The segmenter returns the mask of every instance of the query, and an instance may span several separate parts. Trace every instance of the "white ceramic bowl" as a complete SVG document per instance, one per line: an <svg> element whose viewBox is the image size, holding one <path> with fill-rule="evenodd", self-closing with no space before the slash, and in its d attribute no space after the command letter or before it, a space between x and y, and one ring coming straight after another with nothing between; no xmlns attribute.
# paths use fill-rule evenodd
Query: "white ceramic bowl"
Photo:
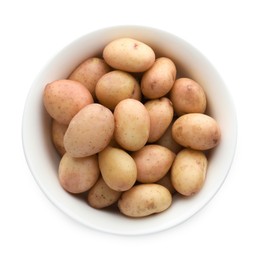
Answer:
<svg viewBox="0 0 262 260"><path fill-rule="evenodd" d="M22 133L24 151L28 165L36 181L51 202L69 216L86 226L101 231L117 234L131 235L152 233L173 227L188 219L206 205L221 187L229 171L234 156L237 136L237 126L235 109L232 100L224 83L217 71L201 53L188 43L174 35L157 29L140 26L116 26L89 33L74 41L57 54L43 69L35 79L27 98L24 110ZM174 60L177 66L179 74L194 79L202 85L206 92L208 103L208 113L217 120L221 128L222 136L221 144L215 148L210 156L206 182L199 193L189 198L178 197L169 209L164 212L144 218L137 219L129 218L111 211L93 209L83 200L69 194L59 185L57 172L59 159L50 140L50 119L43 106L42 99L43 89L48 82L67 77L72 70L81 62L87 58L99 54L108 42L119 37L133 37L148 44L160 55L168 57Z"/></svg>

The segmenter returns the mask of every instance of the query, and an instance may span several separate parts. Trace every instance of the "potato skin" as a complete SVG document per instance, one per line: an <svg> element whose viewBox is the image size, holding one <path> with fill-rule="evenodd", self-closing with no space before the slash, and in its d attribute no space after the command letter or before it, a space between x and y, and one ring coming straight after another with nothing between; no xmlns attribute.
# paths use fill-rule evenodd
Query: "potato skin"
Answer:
<svg viewBox="0 0 262 260"><path fill-rule="evenodd" d="M64 147L64 143L63 141L65 133L68 127L68 125L61 124L55 120L53 118L51 128L51 135L52 141L56 150L59 154L61 156L63 156L65 153L66 152Z"/></svg>
<svg viewBox="0 0 262 260"><path fill-rule="evenodd" d="M121 192L113 190L107 185L102 177L100 177L93 187L88 191L87 200L88 203L91 207L99 209L107 207L113 204L118 200L121 195Z"/></svg>
<svg viewBox="0 0 262 260"><path fill-rule="evenodd" d="M187 78L181 78L176 80L170 92L170 98L173 104L176 115L180 116L181 115L188 113L204 113L206 109L206 103L207 105L206 96L204 90L198 83L191 79Z"/></svg>
<svg viewBox="0 0 262 260"><path fill-rule="evenodd" d="M123 192L118 202L118 207L121 213L127 216L132 217L143 217L148 216L152 214L161 212L168 209L172 202L172 197L168 189L161 185L157 184L138 184L131 188L130 190Z"/></svg>
<svg viewBox="0 0 262 260"><path fill-rule="evenodd" d="M141 72L145 71L150 68L153 64L155 60L155 54L151 47L142 42L132 38L119 38L112 41L106 45L103 51L103 57L108 64L113 68L129 72Z"/></svg>
<svg viewBox="0 0 262 260"><path fill-rule="evenodd" d="M85 106L89 104L93 103L93 98L89 91L80 82L64 79L60 79L62 80L57 80L50 83L45 86L43 99L44 105L47 111L51 117L57 121L62 124L69 124L73 117Z"/></svg>
<svg viewBox="0 0 262 260"><path fill-rule="evenodd" d="M82 109L77 114L71 121L65 134L64 139L64 145L67 152L73 157L84 157L92 155L97 153L103 150L110 142L114 132L114 117L112 112L107 108L99 104L95 103L86 106Z"/></svg>
<svg viewBox="0 0 262 260"><path fill-rule="evenodd" d="M154 99L146 102L144 105L148 112L150 117L150 132L148 140L149 144L150 143L156 142L164 133L167 129L169 125L172 121L174 113L172 102L167 98L163 97L159 99Z"/></svg>
<svg viewBox="0 0 262 260"><path fill-rule="evenodd" d="M143 74L141 82L141 88L142 94L146 97L150 99L154 99L162 97L166 95L171 89L174 84L176 77L177 72L176 67L174 63L171 59L164 57L160 57L159 59L158 57L152 67Z"/></svg>
<svg viewBox="0 0 262 260"><path fill-rule="evenodd" d="M68 79L77 81L83 84L89 91L95 100L95 88L98 81L104 74L108 73L111 69L106 63L103 59L96 57L91 57L86 60L76 67L73 72L72 72L68 78Z"/></svg>
<svg viewBox="0 0 262 260"><path fill-rule="evenodd" d="M99 177L100 173L98 163L97 155L92 156L83 158L72 158L69 154L65 153L60 162L58 171L59 181L62 187L66 190L71 193L81 193L86 191L90 189L96 182Z"/></svg>
<svg viewBox="0 0 262 260"><path fill-rule="evenodd" d="M144 183L152 183L157 181L161 179L165 175L166 175L173 163L175 156L173 152L166 148L159 145L152 144L145 146L139 150L131 154L131 155L135 162L137 167L137 181Z"/></svg>
<svg viewBox="0 0 262 260"><path fill-rule="evenodd" d="M131 156L125 151L121 149L109 146L99 153L98 157L99 163L99 167L101 171L101 174L106 184L112 189L118 191L124 191L129 189L135 184L137 176L137 168L135 162Z"/></svg>
<svg viewBox="0 0 262 260"><path fill-rule="evenodd" d="M176 191L185 196L190 196L198 192L202 187L204 183L206 177L207 165L208 164L207 159L205 155L202 151L198 151L186 148L182 150L178 153L174 162L171 169L171 180L172 184Z"/></svg>
<svg viewBox="0 0 262 260"><path fill-rule="evenodd" d="M115 128L114 137L118 144L125 149L131 151L136 151L142 148L146 143L148 139L150 131L150 118L148 112L145 107L141 102L134 99L126 99L119 102L114 111L115 124Z"/></svg>
<svg viewBox="0 0 262 260"><path fill-rule="evenodd" d="M105 74L101 77L97 83L95 91L98 101L103 105L112 110L114 110L115 106L122 100L133 97L135 91L140 91L139 85L135 78L129 73L118 70L114 70Z"/></svg>
<svg viewBox="0 0 262 260"><path fill-rule="evenodd" d="M219 126L215 120L211 117L207 115L199 113L191 113L180 116L175 122L172 127L172 136L176 142L185 147L190 148L197 150L207 150L213 148L218 145L221 137L221 134Z"/></svg>

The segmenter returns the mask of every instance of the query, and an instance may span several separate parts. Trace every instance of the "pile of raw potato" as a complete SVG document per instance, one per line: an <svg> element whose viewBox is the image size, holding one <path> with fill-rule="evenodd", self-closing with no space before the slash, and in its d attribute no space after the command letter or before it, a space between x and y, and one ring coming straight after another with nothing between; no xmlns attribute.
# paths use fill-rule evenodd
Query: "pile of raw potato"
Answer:
<svg viewBox="0 0 262 260"><path fill-rule="evenodd" d="M205 152L213 148L218 144L221 137L220 129L216 121L205 113L207 101L203 88L194 80L187 78L177 78L177 71L174 61L166 57L157 58L153 49L146 44L135 39L127 38L119 38L107 44L103 50L102 57L90 57L73 70L67 79L59 79L46 85L43 98L44 105L47 111L52 118L52 140L56 149L62 157L59 166L58 172L59 182L65 190L72 194L84 194L87 203L94 208L105 208L111 205L117 205L120 212L127 216L134 217L142 217L161 212L169 208L172 202L173 194L177 192L185 196L189 196L199 191L204 183L207 170L207 158Z"/></svg>

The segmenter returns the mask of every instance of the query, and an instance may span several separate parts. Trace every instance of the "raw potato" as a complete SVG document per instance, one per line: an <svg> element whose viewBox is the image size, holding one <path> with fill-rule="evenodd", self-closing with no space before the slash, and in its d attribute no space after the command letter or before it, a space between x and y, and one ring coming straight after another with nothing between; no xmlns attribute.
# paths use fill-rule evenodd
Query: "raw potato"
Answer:
<svg viewBox="0 0 262 260"><path fill-rule="evenodd" d="M152 214L161 212L169 208L172 202L172 197L168 189L161 185L157 184L140 184L133 187L129 190L124 192L118 201L118 206L120 211L125 215L131 217L144 217Z"/></svg>
<svg viewBox="0 0 262 260"><path fill-rule="evenodd" d="M150 143L156 142L164 133L165 132L172 121L174 113L173 106L171 102L168 98L164 97L163 98L151 100L146 102L144 105L148 112L150 117L150 132L148 140L149 144Z"/></svg>
<svg viewBox="0 0 262 260"><path fill-rule="evenodd" d="M95 88L98 81L104 74L108 73L111 69L106 63L103 59L95 57L91 57L93 58L89 58L82 63L73 71L69 77L69 79L81 82L90 92L94 99L95 97Z"/></svg>
<svg viewBox="0 0 262 260"><path fill-rule="evenodd" d="M189 113L204 113L206 109L206 104L207 102L205 93L203 89L198 83L191 79L187 78L181 78L176 80L170 92L170 98L173 104L175 112L178 116Z"/></svg>
<svg viewBox="0 0 262 260"><path fill-rule="evenodd" d="M139 101L132 99L125 99L120 102L115 108L114 112L115 122L115 128L114 137L118 144L125 149L131 151L136 151L142 148L146 143L148 139L150 130L150 118L148 112L143 104Z"/></svg>
<svg viewBox="0 0 262 260"><path fill-rule="evenodd" d="M57 121L53 119L52 122L51 131L52 141L58 153L62 156L64 155L66 151L65 151L63 139L68 126L68 125L61 124L57 122Z"/></svg>
<svg viewBox="0 0 262 260"><path fill-rule="evenodd" d="M142 94L146 97L150 99L154 99L162 97L168 93L171 89L176 79L176 74L177 72L176 67L174 63L171 59L164 57L162 57L157 59L151 68L143 74L141 82L141 88Z"/></svg>
<svg viewBox="0 0 262 260"><path fill-rule="evenodd" d="M97 155L92 156L83 158L72 158L69 154L65 153L60 162L58 172L59 180L62 187L69 192L74 193L80 193L84 192L88 190L95 184L99 177L100 173L98 163Z"/></svg>
<svg viewBox="0 0 262 260"><path fill-rule="evenodd" d="M191 114L186 114L179 117L174 123L172 127L172 135L175 141L181 145L185 147L194 149L199 150L207 150L217 146L221 138L221 134L219 126L215 120L211 117L207 115L199 113L189 113Z"/></svg>
<svg viewBox="0 0 262 260"><path fill-rule="evenodd" d="M114 117L112 112L107 108L99 104L95 103L86 106L72 119L65 134L64 139L64 145L67 152L73 157L83 157L92 155L97 153L103 150L109 143L113 135L114 129Z"/></svg>
<svg viewBox="0 0 262 260"><path fill-rule="evenodd" d="M175 156L173 152L166 148L155 144L145 146L141 149L131 154L136 164L137 168L137 180L142 183L152 183L157 181L161 179L165 175L166 175L173 163Z"/></svg>
<svg viewBox="0 0 262 260"><path fill-rule="evenodd" d="M113 204L118 200L122 193L118 191L116 191L110 188L105 182L101 176L96 183L89 191L87 197L87 201L89 205L95 208L97 208L99 209L107 207Z"/></svg>
<svg viewBox="0 0 262 260"><path fill-rule="evenodd" d="M202 187L204 183L206 177L207 165L207 158L203 152L190 149L183 149L178 153L174 162L171 169L171 181L176 191L185 196L190 196L198 192Z"/></svg>
<svg viewBox="0 0 262 260"><path fill-rule="evenodd" d="M100 170L103 178L106 184L112 189L118 191L125 191L131 188L135 184L137 176L137 168L135 162L131 156L125 151L121 149L115 148L109 146L99 153L98 157Z"/></svg>
<svg viewBox="0 0 262 260"><path fill-rule="evenodd" d="M133 97L136 92L140 92L140 88L138 83L134 77L130 74L126 72L116 70L105 74L101 77L97 83L95 91L98 101L103 105L112 110L114 110L115 106L122 100ZM136 94L138 97L142 94L137 93Z"/></svg>
<svg viewBox="0 0 262 260"><path fill-rule="evenodd" d="M92 96L85 86L80 83L80 82L69 80L62 79L64 80L56 80L51 83L47 84L44 90L44 95L43 99L44 105L47 111L51 117L57 121L62 124L69 124L72 118L85 106L94 102Z"/></svg>
<svg viewBox="0 0 262 260"><path fill-rule="evenodd" d="M108 64L113 68L129 72L141 72L145 71L150 68L153 64L155 60L155 54L151 47L150 47L144 43L132 38L119 38L115 40L106 45L103 51L103 57Z"/></svg>

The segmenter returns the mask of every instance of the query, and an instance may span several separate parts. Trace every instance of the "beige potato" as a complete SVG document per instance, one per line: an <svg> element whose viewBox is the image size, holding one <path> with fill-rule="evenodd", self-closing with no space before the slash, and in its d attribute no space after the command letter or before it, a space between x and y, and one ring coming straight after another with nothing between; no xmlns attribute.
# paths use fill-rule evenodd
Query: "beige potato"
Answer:
<svg viewBox="0 0 262 260"><path fill-rule="evenodd" d="M132 217L144 217L153 214L165 211L169 208L172 202L172 197L168 189L161 185L157 184L140 184L136 185L129 190L124 192L123 193L118 201L118 207L121 213L127 216Z"/></svg>
<svg viewBox="0 0 262 260"><path fill-rule="evenodd" d="M50 116L57 121L62 124L69 124L73 117L85 106L94 102L91 94L86 88L86 87L79 82L71 80L61 79L62 80L57 80L47 84L44 90L43 102L46 109Z"/></svg>
<svg viewBox="0 0 262 260"><path fill-rule="evenodd" d="M156 143L157 144L163 146L167 148L176 154L180 151L182 147L176 142L175 141L172 136L172 128L174 121L172 121L165 132L161 137Z"/></svg>
<svg viewBox="0 0 262 260"><path fill-rule="evenodd" d="M167 98L165 97L161 97L163 98L151 100L146 102L144 105L148 112L150 117L150 132L148 140L149 144L150 143L156 142L164 133L165 132L172 121L174 113L172 102Z"/></svg>
<svg viewBox="0 0 262 260"><path fill-rule="evenodd" d="M112 112L107 108L99 104L95 103L86 106L77 113L70 123L64 137L64 142L65 150L73 157L83 157L92 155L97 153L103 150L110 142L114 132L114 117Z"/></svg>
<svg viewBox="0 0 262 260"><path fill-rule="evenodd" d="M100 177L94 186L88 191L87 200L88 204L92 207L100 209L103 208L107 207L113 204L118 200L122 193L118 191L116 191L112 189L107 185L102 177Z"/></svg>
<svg viewBox="0 0 262 260"><path fill-rule="evenodd" d="M129 73L118 70L114 70L105 74L101 77L97 83L95 91L97 99L98 99L99 103L103 105L112 110L114 110L115 106L122 100L129 98L136 97L134 94L138 91L140 92L140 88L138 83L134 77ZM135 94L139 96L138 92Z"/></svg>
<svg viewBox="0 0 262 260"><path fill-rule="evenodd" d="M100 170L103 178L106 184L112 189L118 191L124 191L129 189L135 184L137 176L137 168L135 162L131 156L125 151L121 149L109 146L99 153L98 157Z"/></svg>
<svg viewBox="0 0 262 260"><path fill-rule="evenodd" d="M115 128L114 137L118 144L125 149L131 151L136 151L142 148L146 143L149 137L150 129L150 118L148 112L143 104L139 101L132 99L126 99L119 102L114 111L115 124Z"/></svg>
<svg viewBox="0 0 262 260"><path fill-rule="evenodd" d="M175 113L179 116L188 113L204 113L206 109L206 103L207 105L206 96L204 90L198 83L191 79L187 78L181 78L176 80L170 92L170 98L173 104Z"/></svg>
<svg viewBox="0 0 262 260"><path fill-rule="evenodd" d="M58 172L59 180L62 187L66 190L71 193L80 193L84 192L88 190L95 184L99 177L100 173L98 163L97 155L95 155L83 158L72 158L69 154L65 153L60 162Z"/></svg>
<svg viewBox="0 0 262 260"><path fill-rule="evenodd" d="M153 65L150 69L146 71L142 77L141 84L141 88L142 94L146 97L150 99L154 99L162 97L166 95L171 89L174 84L176 77L177 72L176 67L174 63L171 59L165 57L161 57L156 59L155 63Z"/></svg>
<svg viewBox="0 0 262 260"><path fill-rule="evenodd" d="M172 184L176 191L185 196L190 196L198 192L202 187L204 183L206 177L207 165L208 164L207 159L205 155L202 151L198 151L190 149L183 149L178 153L174 162L171 169L171 180Z"/></svg>
<svg viewBox="0 0 262 260"><path fill-rule="evenodd" d="M86 60L79 65L74 70L70 75L68 79L74 80L79 82L83 84L89 91L93 97L94 99L95 97L95 88L98 81L104 74L108 73L111 69L108 65L103 59L96 57L91 57Z"/></svg>
<svg viewBox="0 0 262 260"><path fill-rule="evenodd" d="M192 113L183 115L177 119L174 123L172 127L172 136L176 142L185 147L194 149L199 150L207 150L213 148L218 145L221 137L220 129L218 123L211 117L207 115L199 113Z"/></svg>
<svg viewBox="0 0 262 260"><path fill-rule="evenodd" d="M131 155L135 162L137 167L137 181L144 183L152 183L157 181L161 179L165 175L166 175L172 165L175 158L175 154L168 149L159 145L152 144L145 146L139 150L131 154Z"/></svg>
<svg viewBox="0 0 262 260"><path fill-rule="evenodd" d="M65 154L64 142L63 141L65 133L67 129L68 125L61 124L56 121L57 120L52 120L51 133L51 135L52 141L54 145L57 152L62 156Z"/></svg>
<svg viewBox="0 0 262 260"><path fill-rule="evenodd" d="M135 39L129 38L119 38L114 40L106 45L103 51L103 57L108 64L113 68L129 72L141 72L145 71L150 68L153 64L155 60L155 54L151 47L142 42Z"/></svg>

